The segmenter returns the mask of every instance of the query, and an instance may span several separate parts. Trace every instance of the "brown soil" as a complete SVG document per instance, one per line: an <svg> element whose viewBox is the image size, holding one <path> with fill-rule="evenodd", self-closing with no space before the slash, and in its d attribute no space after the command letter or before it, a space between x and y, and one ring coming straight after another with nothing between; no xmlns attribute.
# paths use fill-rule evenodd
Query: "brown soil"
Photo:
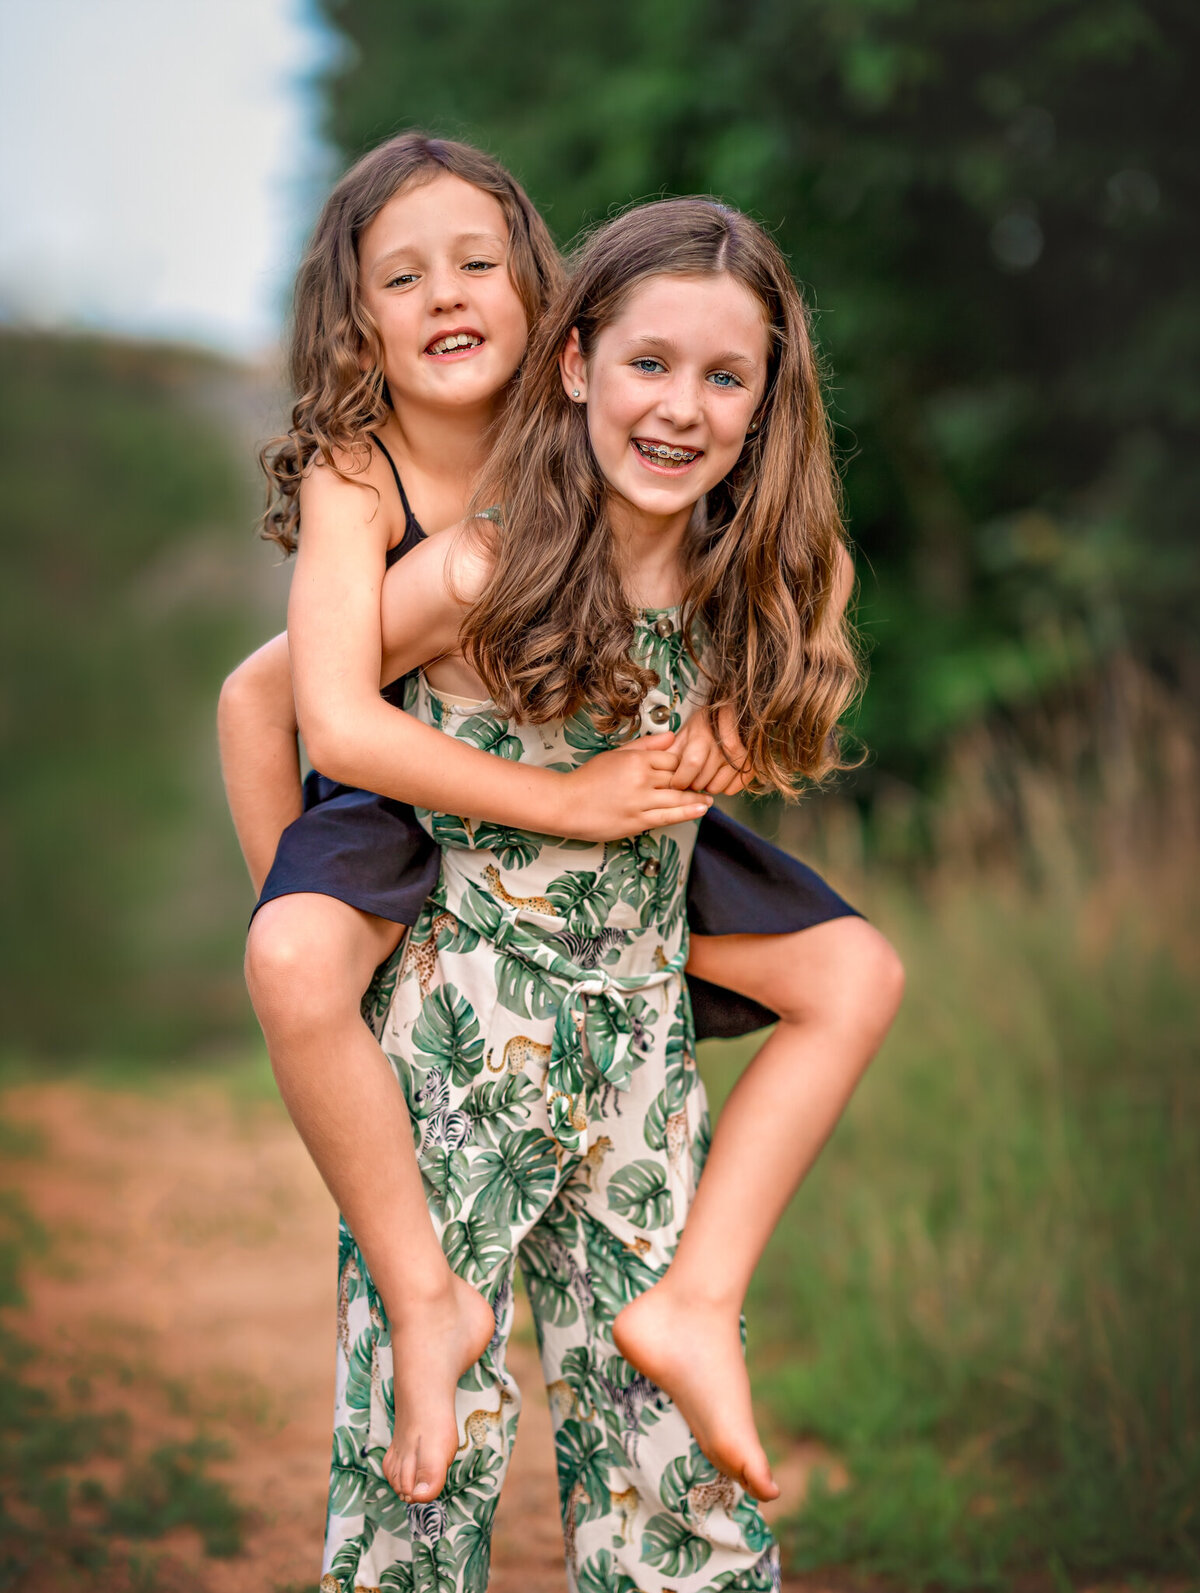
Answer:
<svg viewBox="0 0 1200 1593"><path fill-rule="evenodd" d="M243 1551L233 1560L208 1560L192 1529L180 1529L149 1549L165 1582L223 1593L295 1593L314 1587L320 1559L332 1400L335 1222L333 1205L279 1106L259 1100L247 1103L215 1083L170 1085L152 1094L100 1090L73 1083L54 1083L6 1091L5 1117L39 1129L45 1144L37 1155L5 1166L3 1182L18 1181L25 1201L53 1237L45 1265L29 1269L27 1306L11 1325L43 1351L34 1374L90 1409L128 1411L136 1451L203 1431L229 1441L232 1458L213 1467L252 1514ZM528 1314L519 1317L510 1360L525 1397L517 1446L497 1519L491 1593L562 1593L565 1588L550 1424ZM785 1498L771 1513L796 1506L813 1457L800 1449L779 1470ZM819 1580L789 1582L792 1593L829 1586Z"/></svg>

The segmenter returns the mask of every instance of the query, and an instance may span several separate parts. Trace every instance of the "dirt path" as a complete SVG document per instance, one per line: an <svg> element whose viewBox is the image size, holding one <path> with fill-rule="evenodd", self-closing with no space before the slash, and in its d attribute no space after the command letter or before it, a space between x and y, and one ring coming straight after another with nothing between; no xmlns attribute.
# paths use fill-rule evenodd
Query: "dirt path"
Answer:
<svg viewBox="0 0 1200 1593"><path fill-rule="evenodd" d="M202 1430L229 1441L233 1457L213 1467L253 1514L243 1552L232 1560L206 1560L195 1532L180 1528L152 1550L212 1593L295 1593L314 1587L320 1558L332 1399L335 1221L333 1205L278 1105L240 1102L215 1083L170 1086L151 1096L59 1083L6 1091L5 1117L38 1130L44 1144L38 1155L5 1165L3 1183L19 1185L26 1202L53 1237L46 1264L29 1269L26 1307L12 1325L43 1350L42 1369L64 1395L97 1409L125 1408L139 1450ZM510 1363L525 1395L521 1432L497 1518L491 1593L565 1593L551 1429L527 1310L514 1336ZM794 1505L807 1466L802 1454L783 1470L785 1508ZM828 1583L789 1582L791 1593L814 1592Z"/></svg>

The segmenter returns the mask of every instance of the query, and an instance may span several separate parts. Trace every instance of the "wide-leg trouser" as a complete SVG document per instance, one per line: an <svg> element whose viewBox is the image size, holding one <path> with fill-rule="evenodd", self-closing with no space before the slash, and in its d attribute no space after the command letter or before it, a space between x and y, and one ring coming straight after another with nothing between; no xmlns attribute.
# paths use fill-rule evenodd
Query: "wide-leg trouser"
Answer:
<svg viewBox="0 0 1200 1593"><path fill-rule="evenodd" d="M323 1593L378 1589L399 1593L485 1593L492 1523L517 1426L521 1395L505 1363L513 1312L513 1271L520 1263L535 1322L554 1424L569 1587L575 1593L713 1593L719 1589L770 1589L779 1587L778 1552L754 1502L703 1458L675 1406L615 1352L611 1325L620 1308L656 1281L674 1250L708 1143L708 1113L689 1043L676 1048L666 1070L649 1058L635 1069L628 1091L595 1090L587 1100L589 1151L571 1155L553 1142L541 1092L517 1074L456 1097L457 1109L478 1111L476 1141L487 1127L483 1117L520 1092L521 1130L496 1136L495 1161L468 1167L467 1153L440 1147L422 1156L423 1170L437 1191L479 1187L451 1221L432 1199L434 1221L451 1264L493 1303L497 1328L485 1356L462 1378L455 1398L461 1446L438 1500L407 1506L383 1479L381 1464L394 1423L393 1376L388 1323L351 1234L342 1229L339 1285L337 1407ZM417 1117L421 1073L392 1057Z"/></svg>

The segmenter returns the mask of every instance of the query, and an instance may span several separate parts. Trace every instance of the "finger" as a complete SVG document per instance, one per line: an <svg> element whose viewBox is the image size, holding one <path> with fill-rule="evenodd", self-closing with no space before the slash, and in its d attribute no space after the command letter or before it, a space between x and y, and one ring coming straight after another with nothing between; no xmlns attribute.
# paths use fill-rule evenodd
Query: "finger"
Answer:
<svg viewBox="0 0 1200 1593"><path fill-rule="evenodd" d="M679 756L671 749L664 749L650 754L647 760L650 768L656 771L674 773L679 763Z"/></svg>
<svg viewBox="0 0 1200 1593"><path fill-rule="evenodd" d="M730 768L728 764L722 763L705 785L704 789L713 795L724 794L731 794L731 785L736 776L736 772Z"/></svg>
<svg viewBox="0 0 1200 1593"><path fill-rule="evenodd" d="M633 738L618 750L655 751L669 747L676 741L676 732L665 730L649 735Z"/></svg>
<svg viewBox="0 0 1200 1593"><path fill-rule="evenodd" d="M643 816L644 823L643 828L647 830L671 825L704 817L712 804L708 802L693 802L686 805L648 810Z"/></svg>
<svg viewBox="0 0 1200 1593"><path fill-rule="evenodd" d="M690 748L679 757L678 764L670 783L676 789L701 789L705 783L700 776L710 760L702 747Z"/></svg>
<svg viewBox="0 0 1200 1593"><path fill-rule="evenodd" d="M715 747L710 750L709 756L705 760L703 766L692 783L694 789L703 790L712 790L712 780L724 769L728 767L719 751Z"/></svg>

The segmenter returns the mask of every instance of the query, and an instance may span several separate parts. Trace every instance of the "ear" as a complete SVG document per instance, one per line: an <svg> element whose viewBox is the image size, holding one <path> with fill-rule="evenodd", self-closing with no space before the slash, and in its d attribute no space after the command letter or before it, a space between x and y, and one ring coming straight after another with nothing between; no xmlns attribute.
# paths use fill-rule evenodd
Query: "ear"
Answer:
<svg viewBox="0 0 1200 1593"><path fill-rule="evenodd" d="M567 340L559 356L559 366L565 392L572 402L585 403L587 395L586 374L586 363L582 352L577 328L572 327Z"/></svg>

